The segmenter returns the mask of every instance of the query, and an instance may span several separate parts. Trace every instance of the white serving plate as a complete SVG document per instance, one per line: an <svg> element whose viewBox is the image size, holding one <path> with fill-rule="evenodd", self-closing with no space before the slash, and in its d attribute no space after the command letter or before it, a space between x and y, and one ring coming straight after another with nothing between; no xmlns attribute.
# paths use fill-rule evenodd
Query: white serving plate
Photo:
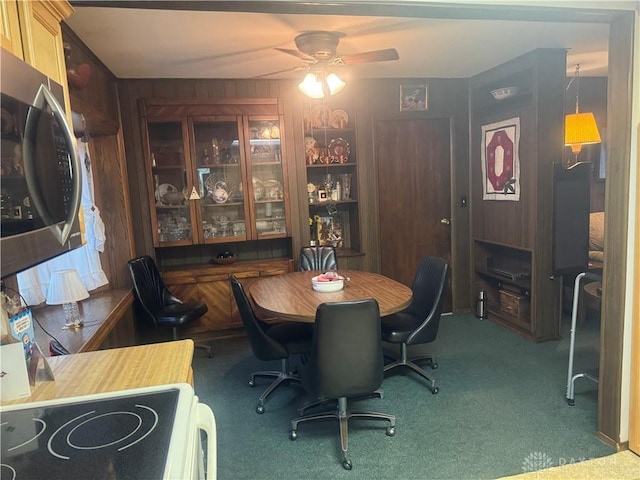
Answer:
<svg viewBox="0 0 640 480"><path fill-rule="evenodd" d="M329 282L320 282L316 279L320 276L316 276L312 278L312 286L313 290L324 293L334 292L342 290L344 287L344 279L340 278Z"/></svg>

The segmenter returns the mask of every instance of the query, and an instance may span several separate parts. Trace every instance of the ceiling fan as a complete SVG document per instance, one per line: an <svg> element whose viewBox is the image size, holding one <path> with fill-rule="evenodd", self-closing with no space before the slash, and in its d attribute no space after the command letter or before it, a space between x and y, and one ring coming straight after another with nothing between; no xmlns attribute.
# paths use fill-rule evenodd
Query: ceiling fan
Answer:
<svg viewBox="0 0 640 480"><path fill-rule="evenodd" d="M309 72L299 87L302 92L313 98L322 98L327 93L333 95L345 86L333 70L334 68L349 65L376 62L399 60L399 56L395 48L386 49L343 55L337 55L337 47L341 38L345 36L342 32L318 31L313 30L301 33L294 38L297 50L275 47L279 51L294 56L302 60L305 64L295 67L260 75L253 78L260 78L291 71L308 70Z"/></svg>

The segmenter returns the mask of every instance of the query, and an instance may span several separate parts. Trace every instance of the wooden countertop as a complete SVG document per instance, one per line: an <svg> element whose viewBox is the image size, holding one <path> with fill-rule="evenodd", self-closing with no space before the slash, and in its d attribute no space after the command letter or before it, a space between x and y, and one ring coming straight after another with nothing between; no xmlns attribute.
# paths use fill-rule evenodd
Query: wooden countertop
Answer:
<svg viewBox="0 0 640 480"><path fill-rule="evenodd" d="M55 380L38 380L32 389L30 398L2 403L6 405L55 399L75 396L175 383L192 383L192 371L191 367L194 348L193 340L184 340L74 354L49 358L49 363L55 375ZM43 378L44 370L39 368L39 378Z"/></svg>
<svg viewBox="0 0 640 480"><path fill-rule="evenodd" d="M62 329L64 322L64 314L61 305L50 305L32 308L33 315L44 328L55 337L72 353L87 352L99 349L102 343L109 333L119 321L125 311L133 304L134 297L132 289L113 289L91 294L89 298L79 303L81 318L85 325L79 329ZM49 336L43 332L39 325L35 321L36 340L45 354L48 350Z"/></svg>

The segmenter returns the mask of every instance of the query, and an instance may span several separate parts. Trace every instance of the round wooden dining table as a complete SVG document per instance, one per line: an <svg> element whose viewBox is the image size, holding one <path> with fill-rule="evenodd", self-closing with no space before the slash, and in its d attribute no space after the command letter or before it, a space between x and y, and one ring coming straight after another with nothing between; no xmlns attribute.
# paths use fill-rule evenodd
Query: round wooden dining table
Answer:
<svg viewBox="0 0 640 480"><path fill-rule="evenodd" d="M326 293L313 290L311 278L322 273L317 271L296 272L259 278L249 285L248 292L259 313L284 320L310 323L314 323L317 307L321 304L327 302L338 302L360 300L370 298L376 299L379 305L381 316L389 315L402 310L408 306L412 297L411 289L400 283L382 275L368 272L349 270L338 270L339 274L347 279L342 290L335 292Z"/></svg>

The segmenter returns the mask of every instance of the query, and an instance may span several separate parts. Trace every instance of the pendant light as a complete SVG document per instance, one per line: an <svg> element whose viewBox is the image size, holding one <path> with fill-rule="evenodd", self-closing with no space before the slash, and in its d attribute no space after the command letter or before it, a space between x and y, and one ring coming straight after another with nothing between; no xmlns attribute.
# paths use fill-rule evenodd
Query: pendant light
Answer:
<svg viewBox="0 0 640 480"><path fill-rule="evenodd" d="M577 64L574 77L567 87L568 88L575 80L576 88L575 113L566 115L565 120L565 146L571 147L572 152L576 157L576 162L578 153L581 151L582 145L600 143L601 139L593 112L580 113L579 108L579 74L580 64Z"/></svg>

